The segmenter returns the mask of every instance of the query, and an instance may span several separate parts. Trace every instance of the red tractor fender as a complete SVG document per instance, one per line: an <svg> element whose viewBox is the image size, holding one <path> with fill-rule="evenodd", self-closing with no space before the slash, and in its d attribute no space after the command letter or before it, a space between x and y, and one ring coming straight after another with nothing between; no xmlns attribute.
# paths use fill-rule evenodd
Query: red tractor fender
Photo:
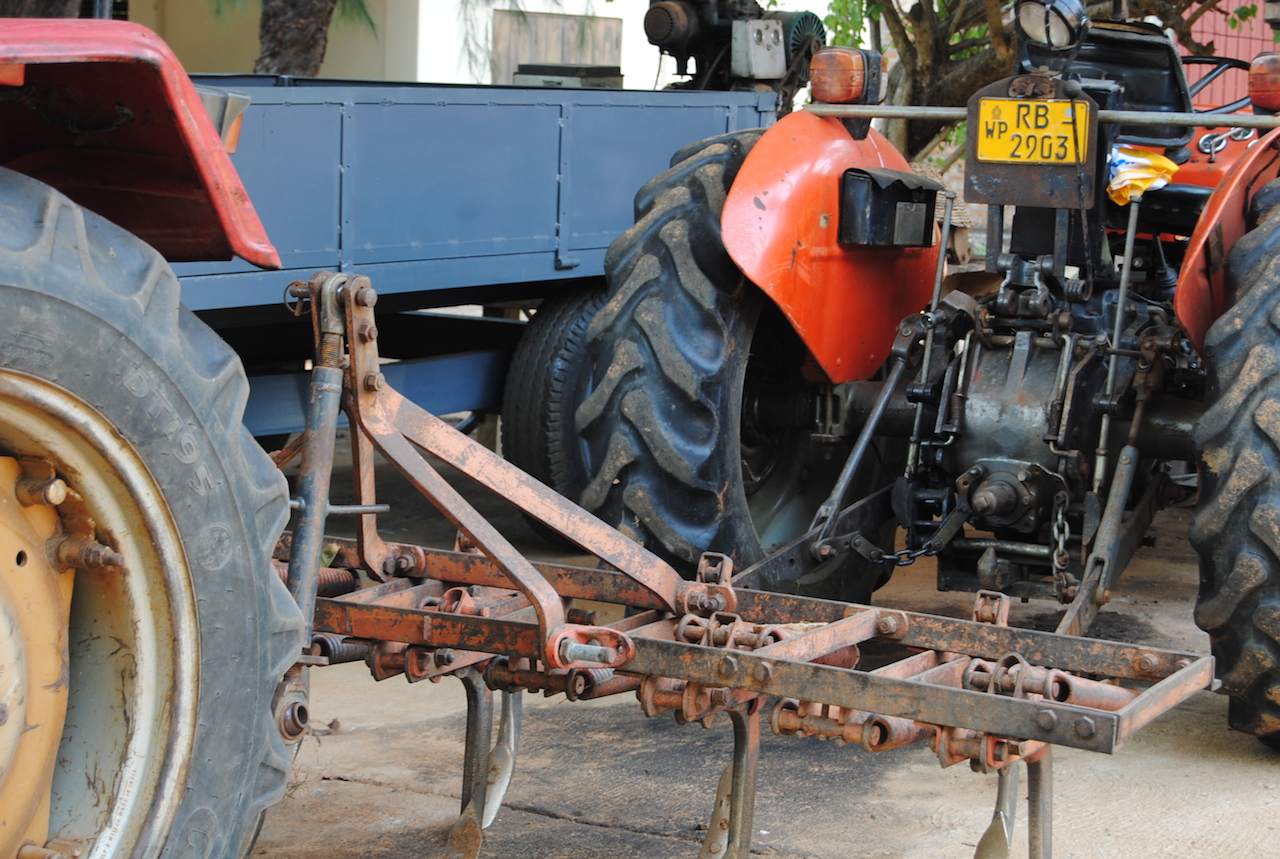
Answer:
<svg viewBox="0 0 1280 859"><path fill-rule="evenodd" d="M911 171L904 157L873 129L864 140L855 140L838 120L798 111L787 116L765 132L748 155L727 196L721 224L725 247L742 272L778 305L830 381L836 383L870 378L888 358L899 321L924 307L931 294L939 248L881 248L842 246L837 241L841 176L851 166Z"/></svg>
<svg viewBox="0 0 1280 859"><path fill-rule="evenodd" d="M147 241L171 261L230 259L234 254L265 268L280 268L280 258L272 246L198 94L173 53L153 32L129 22L98 20L6 20L0 31L0 165L56 187L70 198Z"/></svg>
<svg viewBox="0 0 1280 859"><path fill-rule="evenodd" d="M1230 298L1226 293L1225 272L1226 254L1245 233L1248 208L1254 192L1280 174L1280 129L1275 129L1258 141L1235 161L1209 199L1190 239L1181 269L1174 300L1175 312L1194 348L1202 355L1206 335L1212 323L1227 310Z"/></svg>

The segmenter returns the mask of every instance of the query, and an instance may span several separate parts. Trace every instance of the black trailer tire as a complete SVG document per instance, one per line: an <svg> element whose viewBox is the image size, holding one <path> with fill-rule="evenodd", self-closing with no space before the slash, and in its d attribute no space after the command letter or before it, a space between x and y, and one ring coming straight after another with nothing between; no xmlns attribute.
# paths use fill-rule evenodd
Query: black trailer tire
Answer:
<svg viewBox="0 0 1280 859"><path fill-rule="evenodd" d="M1228 255L1228 288L1239 300L1211 328L1205 342L1211 404L1195 428L1194 438L1199 458L1200 498L1189 536L1200 557L1201 580L1195 618L1198 625L1209 634L1223 693L1230 695L1229 720L1233 729L1257 735L1264 743L1280 748L1280 207L1271 206L1258 224ZM1274 182L1258 197L1274 203L1280 182Z"/></svg>
<svg viewBox="0 0 1280 859"><path fill-rule="evenodd" d="M573 425L573 410L591 389L591 367L585 344L586 327L605 299L602 289L578 289L554 294L543 302L523 332L512 357L504 389L501 437L503 457L574 502L589 478L585 451ZM551 543L568 548L577 546L531 517L525 518L535 532Z"/></svg>
<svg viewBox="0 0 1280 859"><path fill-rule="evenodd" d="M728 554L739 569L761 559L769 549L803 533L839 469L840 456L822 466L810 438L813 419L800 370L805 358L803 346L777 308L743 276L726 252L720 233L720 217L734 177L762 132L754 130L712 138L678 152L671 168L647 183L636 196L637 223L610 246L605 263L610 295L587 329L587 340L595 368L593 389L576 411L576 427L587 445L592 476L581 493L580 504L690 575L704 550ZM859 563L827 565L807 594L865 601L884 570L871 570Z"/></svg>
<svg viewBox="0 0 1280 859"><path fill-rule="evenodd" d="M84 859L139 856L236 858L248 851L265 810L283 796L292 762L272 712L272 699L282 675L300 653L302 618L271 564L272 549L288 517L286 481L240 423L249 389L238 358L211 330L179 304L179 284L168 264L148 245L33 179L0 169L0 413L0 456L49 461L95 521L97 538L124 557L124 568L59 574L75 577L69 621L64 616L62 654L69 663L66 727L52 767L53 803L48 835L69 843L85 842ZM0 806L0 817L11 833L21 811Z"/></svg>

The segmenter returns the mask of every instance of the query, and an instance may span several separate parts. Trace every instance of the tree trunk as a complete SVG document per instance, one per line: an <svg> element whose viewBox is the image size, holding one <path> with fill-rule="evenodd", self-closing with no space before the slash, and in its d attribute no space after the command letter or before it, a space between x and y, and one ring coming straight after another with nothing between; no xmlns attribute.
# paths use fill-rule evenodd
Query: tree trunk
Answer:
<svg viewBox="0 0 1280 859"><path fill-rule="evenodd" d="M317 75L323 62L327 46L327 32L335 10L336 0L264 0L260 28L260 54L253 69L255 73L274 74L311 77Z"/></svg>
<svg viewBox="0 0 1280 859"><path fill-rule="evenodd" d="M0 17L49 18L72 18L78 15L80 8L80 0L0 0Z"/></svg>

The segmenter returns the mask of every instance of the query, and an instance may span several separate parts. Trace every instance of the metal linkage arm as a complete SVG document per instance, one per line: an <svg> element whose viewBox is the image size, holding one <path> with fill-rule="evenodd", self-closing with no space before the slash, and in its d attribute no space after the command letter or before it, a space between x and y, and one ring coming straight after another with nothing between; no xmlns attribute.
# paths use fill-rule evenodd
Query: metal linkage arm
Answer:
<svg viewBox="0 0 1280 859"><path fill-rule="evenodd" d="M567 624L561 599L545 578L416 451L416 447L440 459L597 556L647 589L665 610L683 614L692 607L731 609L728 588L686 582L666 563L544 485L387 387L380 369L373 310L377 297L367 278L355 276L342 293L349 336L346 404L355 432L363 435L487 557L493 561L513 586L526 594L537 614L543 661L561 669L576 664L622 664L632 657L633 647L627 635L606 628ZM375 545L380 553L386 549L362 531L362 547ZM362 494L373 492L371 484L361 475ZM368 468L368 455L360 457L359 465Z"/></svg>

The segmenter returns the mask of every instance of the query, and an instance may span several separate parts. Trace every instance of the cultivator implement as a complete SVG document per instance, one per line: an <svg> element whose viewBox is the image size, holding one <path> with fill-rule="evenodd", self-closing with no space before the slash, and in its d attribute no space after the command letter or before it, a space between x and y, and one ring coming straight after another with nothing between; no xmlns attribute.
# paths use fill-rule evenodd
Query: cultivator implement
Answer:
<svg viewBox="0 0 1280 859"><path fill-rule="evenodd" d="M277 563L308 620L311 645L295 669L363 659L378 680L402 674L411 682L457 675L467 690L468 711L462 811L450 837L451 856L476 857L515 765L522 691L563 692L570 701L633 693L648 717L671 712L679 722L708 724L724 713L733 723L735 749L722 781L701 856L742 857L749 851L756 767L763 724L779 735L822 737L876 752L927 742L944 767L967 760L978 771L999 773L1001 787L994 821L978 846L979 857L1008 855L1017 762L1029 765L1031 856L1051 855L1051 747L1057 745L1110 753L1141 727L1213 681L1212 658L1007 627L1008 596L980 592L970 621L753 589L780 576L806 539L738 574L724 555L705 554L694 580L684 580L670 565L388 388L379 368L374 291L366 277L324 273L291 288L300 311L309 306L317 342L307 432L276 458L282 464L301 454L297 527L278 546ZM445 481L420 451L424 450L601 559L600 569L530 562ZM378 535L372 452L376 449L458 528L454 551L386 542ZM357 503L341 507L327 504L339 410L350 418ZM300 738L306 726L305 700L297 690L276 709L284 731ZM339 540L323 536L329 514L358 515L357 539ZM624 608L622 619L605 623L580 600ZM862 515L856 504L840 514L844 524ZM896 658L862 659L867 648ZM502 695L495 742L495 691ZM325 546L335 553L321 564Z"/></svg>

